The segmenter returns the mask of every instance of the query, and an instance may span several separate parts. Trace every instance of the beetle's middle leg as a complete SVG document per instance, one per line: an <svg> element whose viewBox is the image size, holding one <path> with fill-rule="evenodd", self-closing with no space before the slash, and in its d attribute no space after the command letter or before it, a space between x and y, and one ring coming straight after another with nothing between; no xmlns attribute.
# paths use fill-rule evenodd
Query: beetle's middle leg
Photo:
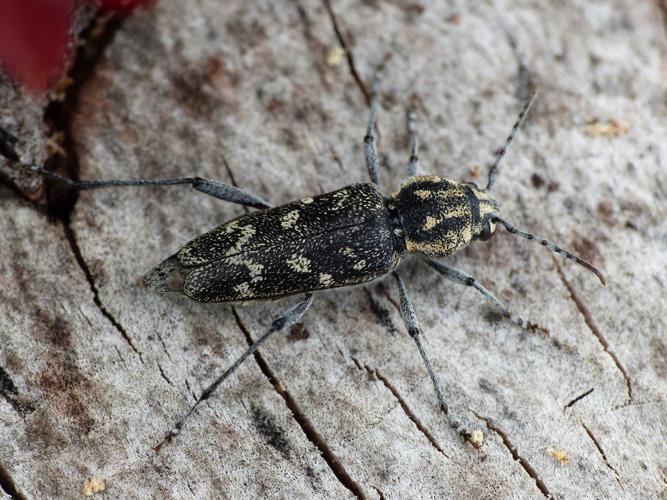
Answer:
<svg viewBox="0 0 667 500"><path fill-rule="evenodd" d="M431 379L441 407L447 418L449 425L461 435L465 438L469 438L470 434L451 414L444 398L441 382L431 363L421 339L421 329L416 318L414 308L408 296L402 280L396 271L392 273L398 284L400 297L400 304L401 314L406 328L411 336L414 340Z"/></svg>
<svg viewBox="0 0 667 500"><path fill-rule="evenodd" d="M270 328L247 349L227 370L205 389L197 400L169 432L162 441L154 448L157 452L165 442L171 441L174 437L178 435L185 422L194 412L200 404L211 397L222 383L250 356L270 337L275 333L298 322L312 304L313 300L313 295L309 293L306 298L289 309L275 319Z"/></svg>
<svg viewBox="0 0 667 500"><path fill-rule="evenodd" d="M211 180L198 177L188 177L153 179L134 179L88 180L79 181L67 178L46 170L41 167L22 163L18 154L13 147L18 141L14 136L0 128L0 154L11 161L17 166L27 171L38 174L48 179L65 185L76 190L84 190L120 187L164 186L177 185L190 185L197 190L215 198L230 202L257 208L269 208L270 204L256 196L231 185L215 180Z"/></svg>
<svg viewBox="0 0 667 500"><path fill-rule="evenodd" d="M370 103L370 109L366 132L364 139L364 151L366 164L371 181L379 186L379 163L375 140L373 133L377 116L379 104L379 89L381 81L381 76L379 70L373 80L372 85Z"/></svg>
<svg viewBox="0 0 667 500"><path fill-rule="evenodd" d="M418 151L419 145L416 128L416 114L415 107L412 103L408 108L406 114L406 122L410 145L410 155L407 170L407 176L411 177L417 174L419 163Z"/></svg>

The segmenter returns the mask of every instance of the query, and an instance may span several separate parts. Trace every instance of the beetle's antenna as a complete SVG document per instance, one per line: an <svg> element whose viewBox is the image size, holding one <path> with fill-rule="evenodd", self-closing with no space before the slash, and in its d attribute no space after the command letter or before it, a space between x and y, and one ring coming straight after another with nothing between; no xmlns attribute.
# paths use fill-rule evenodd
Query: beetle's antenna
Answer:
<svg viewBox="0 0 667 500"><path fill-rule="evenodd" d="M487 191L491 190L494 185L499 165L506 153L515 136L524 120L527 113L534 101L537 94L537 89L533 89L532 93L519 115L503 145L495 154L495 159L488 173L488 182L485 190Z"/></svg>
<svg viewBox="0 0 667 500"><path fill-rule="evenodd" d="M313 300L313 295L309 293L304 300L289 309L274 320L271 327L244 352L228 369L203 391L201 395L188 411L175 425L158 445L153 448L157 454L164 444L172 441L180 432L185 422L194 412L201 403L210 398L220 385L226 379L271 336L275 333L298 322L312 304Z"/></svg>
<svg viewBox="0 0 667 500"><path fill-rule="evenodd" d="M508 232L518 235L526 239L539 242L542 245L557 253L562 254L568 259L574 260L577 263L596 275L602 284L606 286L606 280L602 273L595 267L591 264L554 243L535 235L514 228L512 224L499 218L494 218L494 222L501 224Z"/></svg>

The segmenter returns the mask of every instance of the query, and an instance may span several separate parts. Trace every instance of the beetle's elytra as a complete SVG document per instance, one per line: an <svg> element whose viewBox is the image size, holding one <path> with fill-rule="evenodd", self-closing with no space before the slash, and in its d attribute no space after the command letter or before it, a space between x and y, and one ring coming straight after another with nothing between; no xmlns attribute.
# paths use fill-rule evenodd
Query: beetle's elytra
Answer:
<svg viewBox="0 0 667 500"><path fill-rule="evenodd" d="M395 269L400 261L402 242L397 219L391 217L387 205L391 200L384 198L375 184L356 184L328 193L259 212L250 213L226 223L186 244L181 250L158 266L143 279L149 289L160 291L172 290L182 293L195 300L206 302L246 301L272 298L335 287L358 284L373 280Z"/></svg>
<svg viewBox="0 0 667 500"><path fill-rule="evenodd" d="M226 378L273 334L298 321L312 304L314 292L324 289L362 284L392 273L398 285L401 313L407 330L416 343L449 424L470 441L472 435L450 414L439 379L430 362L421 339L421 331L405 286L397 271L402 257L408 253L419 254L430 267L451 281L475 288L507 318L523 327L531 325L513 314L490 292L465 272L433 259L451 255L476 240L489 240L499 224L509 232L537 242L588 269L604 283L603 275L592 265L550 241L519 230L500 217L499 205L490 193L501 161L534 98L527 102L489 170L487 187L481 188L470 182L461 182L433 176L417 176L418 145L412 112L407 115L411 147L407 178L396 192L386 196L379 188L378 162L373 133L378 104L378 77L373 86L370 115L364 139L364 152L371 183L355 184L327 193L272 208L261 198L224 183L195 177L168 179L148 179L73 181L46 171L37 166L20 164L14 148L16 140L6 132L0 133L0 153L24 168L76 189L92 189L121 186L189 185L216 198L265 210L238 217L194 239L147 274L143 281L147 288L160 292L178 292L200 302L248 302L305 293L306 297L278 317L267 331L207 388L156 448L177 435L185 422L202 402L209 398Z"/></svg>

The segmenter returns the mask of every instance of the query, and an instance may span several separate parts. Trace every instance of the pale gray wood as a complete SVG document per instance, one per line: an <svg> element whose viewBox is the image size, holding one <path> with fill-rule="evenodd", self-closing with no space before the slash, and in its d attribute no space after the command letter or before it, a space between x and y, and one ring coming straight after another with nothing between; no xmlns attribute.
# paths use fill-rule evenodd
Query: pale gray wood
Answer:
<svg viewBox="0 0 667 500"><path fill-rule="evenodd" d="M375 67L387 55L378 126L382 181L389 193L403 177L409 154L404 114L413 93L417 100L422 172L468 180L479 165L484 184L485 166L510 129L531 83L541 87L536 104L503 164L495 188L505 217L516 225L574 248L603 269L610 284L602 288L593 275L569 262L556 261L541 247L501 232L488 243L477 243L448 262L471 273L516 312L550 330L549 337L524 332L495 316L476 291L453 285L414 261L402 269L450 408L470 427L485 433L479 451L461 441L444 422L422 363L391 302L374 287L370 297L388 311L394 329L380 326L363 287L319 294L306 318L308 339L277 335L261 350L268 367L358 488L369 498L542 498L544 493L563 498L659 498L667 492L667 337L665 294L667 251L665 25L655 2L613 1L372 2L341 0L330 4L359 76L368 86ZM254 359L247 362L158 456L151 449L213 377L248 346L241 327L258 336L285 302L238 308L239 323L229 306L197 304L182 298L149 295L135 285L141 275L194 236L245 211L183 188L82 193L70 221L75 244L91 274L99 305L60 223L52 223L9 188L0 188L0 367L5 373L0 401L0 477L28 497L76 497L88 475L106 479L107 497L331 498L351 496ZM337 57L338 41L327 5L317 0L163 2L125 20L83 90L73 129L83 179L199 175L234 183L276 204L367 180L362 143L368 105L345 57ZM41 103L25 101L6 85L0 88L2 125L19 132L32 157L43 159L39 133L11 118L26 113L39 117ZM591 120L627 123L628 131L614 139L589 133ZM559 464L548 450L564 451L570 463ZM395 283L386 279L385 288L396 301Z"/></svg>

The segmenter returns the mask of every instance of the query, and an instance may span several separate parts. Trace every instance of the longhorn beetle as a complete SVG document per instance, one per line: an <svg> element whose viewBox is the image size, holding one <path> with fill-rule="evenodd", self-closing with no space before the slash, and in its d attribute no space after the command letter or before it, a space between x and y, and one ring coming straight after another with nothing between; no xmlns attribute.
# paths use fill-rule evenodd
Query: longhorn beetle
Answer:
<svg viewBox="0 0 667 500"><path fill-rule="evenodd" d="M305 294L305 298L276 318L268 330L249 347L228 369L206 388L198 399L154 449L173 439L201 403L211 397L222 383L273 334L299 321L313 302L313 291L366 283L391 273L396 281L400 297L400 310L406 329L414 340L432 382L441 408L452 428L467 439L471 436L448 411L440 381L433 368L421 339L421 330L404 284L396 269L405 253L422 255L424 262L447 279L477 289L505 317L524 328L532 326L511 312L490 292L465 272L433 259L453 254L474 241L490 239L499 224L508 232L539 243L588 269L605 285L604 276L594 266L552 242L516 228L500 216L498 203L491 194L500 164L535 97L535 92L524 106L503 145L496 153L484 189L471 182L461 182L434 176L418 176L418 143L413 109L408 112L410 147L407 178L396 192L386 197L380 190L378 173L379 163L373 134L378 108L379 79L379 72L373 83L370 111L364 142L365 160L371 182L350 185L334 191L272 208L266 201L225 183L194 177L179 178L75 181L44 170L38 166L21 164L12 145L17 141L6 133L0 134L0 152L23 168L78 190L125 186L188 185L215 198L261 209L234 219L194 239L143 277L144 287L157 292L177 292L199 302L245 302Z"/></svg>

